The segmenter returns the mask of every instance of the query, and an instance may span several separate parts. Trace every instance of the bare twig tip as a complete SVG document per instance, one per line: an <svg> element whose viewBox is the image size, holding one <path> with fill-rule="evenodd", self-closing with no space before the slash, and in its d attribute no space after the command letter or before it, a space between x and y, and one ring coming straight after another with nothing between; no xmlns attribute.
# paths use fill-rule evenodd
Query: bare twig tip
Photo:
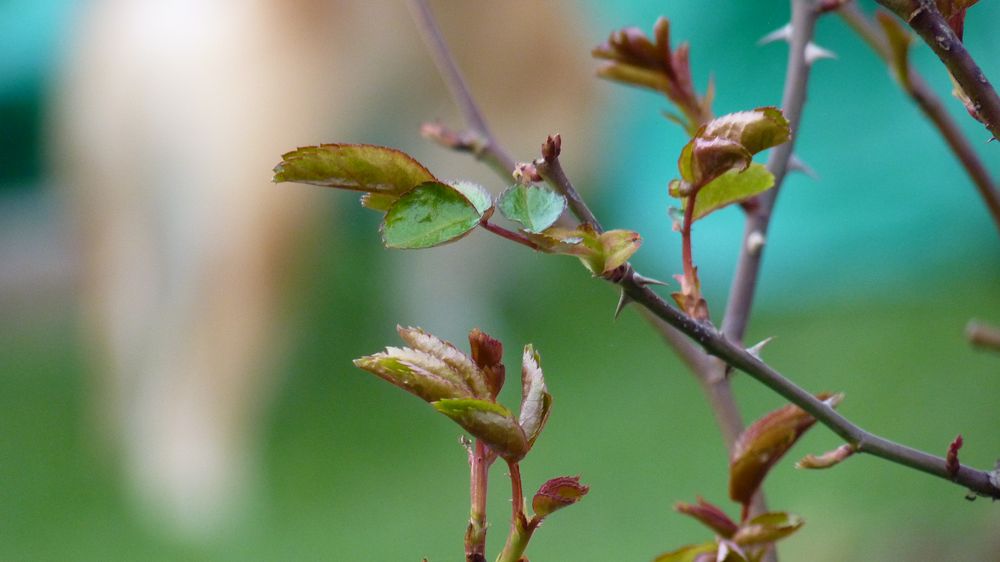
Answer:
<svg viewBox="0 0 1000 562"><path fill-rule="evenodd" d="M545 161L552 161L560 155L561 151L561 136L558 134L548 136L546 140L542 145L542 156Z"/></svg>

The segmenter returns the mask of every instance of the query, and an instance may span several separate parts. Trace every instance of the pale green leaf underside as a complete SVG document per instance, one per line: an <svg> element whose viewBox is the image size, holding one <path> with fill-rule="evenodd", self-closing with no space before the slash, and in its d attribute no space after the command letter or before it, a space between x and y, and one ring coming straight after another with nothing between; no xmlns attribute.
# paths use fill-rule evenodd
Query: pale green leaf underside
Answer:
<svg viewBox="0 0 1000 562"><path fill-rule="evenodd" d="M505 459L513 461L520 460L527 451L528 445L524 433L510 411L501 405L486 400L468 399L443 399L432 404L437 410L451 418L475 437L483 441L499 455Z"/></svg>
<svg viewBox="0 0 1000 562"><path fill-rule="evenodd" d="M703 187L698 191L692 220L697 220L718 209L748 198L765 191L774 185L774 177L763 164L753 163L744 171L731 170L720 176Z"/></svg>
<svg viewBox="0 0 1000 562"><path fill-rule="evenodd" d="M555 223L566 207L566 199L560 194L545 186L535 186L515 185L504 192L497 203L502 214L507 218L523 225L526 230L533 233L539 233Z"/></svg>
<svg viewBox="0 0 1000 562"><path fill-rule="evenodd" d="M493 206L492 198L489 192L481 186L472 182L464 181L452 182L451 186L463 194L473 205L480 215L484 214L487 210Z"/></svg>
<svg viewBox="0 0 1000 562"><path fill-rule="evenodd" d="M401 196L387 212L381 228L383 241L387 248L415 249L432 247L456 240L470 231L478 225L482 216L472 202L452 186L436 182L429 182L420 185Z"/></svg>

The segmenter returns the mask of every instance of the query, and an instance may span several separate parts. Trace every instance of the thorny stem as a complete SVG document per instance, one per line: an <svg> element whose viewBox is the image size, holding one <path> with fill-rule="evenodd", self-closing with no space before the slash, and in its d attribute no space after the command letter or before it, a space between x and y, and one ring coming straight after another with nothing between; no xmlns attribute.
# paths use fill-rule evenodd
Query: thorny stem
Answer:
<svg viewBox="0 0 1000 562"><path fill-rule="evenodd" d="M465 546L466 562L486 562L485 552L487 528L486 507L489 468L496 458L480 440L476 439L474 446L469 452L470 474L470 520L465 539Z"/></svg>
<svg viewBox="0 0 1000 562"><path fill-rule="evenodd" d="M822 401L800 387L744 348L728 339L709 325L698 322L674 308L648 288L634 279L634 273L630 272L618 281L631 298L694 340L711 355L746 373L811 415L861 452L870 454L959 484L982 496L1000 499L1000 489L992 483L990 473L962 465L954 478L947 472L945 459L907 447L866 431L853 423Z"/></svg>
<svg viewBox="0 0 1000 562"><path fill-rule="evenodd" d="M763 250L762 242L766 236L773 208L788 168L798 130L806 95L810 64L806 57L806 48L812 37L818 14L814 1L808 0L792 0L792 32L782 105L782 111L790 124L791 140L772 149L767 166L775 178L775 186L760 196L754 210L748 215L742 244L723 319L722 332L733 341L741 342L744 336L752 306Z"/></svg>
<svg viewBox="0 0 1000 562"><path fill-rule="evenodd" d="M485 141L484 153L488 152L509 174L514 170L514 160L498 144L479 108L445 42L426 0L410 0L409 5L414 18L438 68L461 112L468 127Z"/></svg>
<svg viewBox="0 0 1000 562"><path fill-rule="evenodd" d="M616 281L630 298L666 324L684 334L711 355L744 372L810 414L860 452L867 453L938 477L965 487L980 495L1000 500L1000 489L991 482L991 474L962 464L955 475L948 472L945 459L894 442L864 430L806 391L707 323L698 322L671 306L636 278L636 273L626 264L627 272ZM786 115L793 128L797 126L805 96L805 78L808 72L804 51L817 15L811 4L793 0L793 27L798 20L804 23L793 34L789 69L795 64L801 68L802 79L786 81L785 100L789 111ZM791 153L791 142L774 148L768 164L775 176L777 185L783 179ZM425 34L440 35L426 6L421 0L411 0L432 26L423 25ZM438 58L452 60L446 48L434 52ZM777 194L773 189L763 195L772 199ZM499 150L494 142L485 150ZM772 161L776 164L784 159L784 165L771 167ZM427 42L443 46L443 40ZM466 113L470 127L475 125ZM752 216L770 216L759 212ZM759 267L759 253L755 260ZM755 285L756 273L752 277ZM773 206L773 200L767 206Z"/></svg>
<svg viewBox="0 0 1000 562"><path fill-rule="evenodd" d="M940 12L933 0L877 0L880 4L891 10L902 19L929 45L970 99L976 112L995 138L1000 138L1000 97L987 78Z"/></svg>
<svg viewBox="0 0 1000 562"><path fill-rule="evenodd" d="M955 121L950 115L941 101L934 93L920 74L909 66L907 80L901 81L903 88L937 129L972 180L985 204L997 228L1000 229L1000 193L985 166ZM892 63L890 50L879 28L866 17L854 3L849 2L837 10L840 16L886 63Z"/></svg>

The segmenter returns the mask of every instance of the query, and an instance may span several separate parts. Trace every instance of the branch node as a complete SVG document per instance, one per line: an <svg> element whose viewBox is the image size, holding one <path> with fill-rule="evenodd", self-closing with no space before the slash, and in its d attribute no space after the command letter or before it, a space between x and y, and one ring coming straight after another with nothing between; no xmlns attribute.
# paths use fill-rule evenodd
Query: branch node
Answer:
<svg viewBox="0 0 1000 562"><path fill-rule="evenodd" d="M766 237L760 230L754 230L746 237L746 247L750 255L758 255L762 250L766 243Z"/></svg>

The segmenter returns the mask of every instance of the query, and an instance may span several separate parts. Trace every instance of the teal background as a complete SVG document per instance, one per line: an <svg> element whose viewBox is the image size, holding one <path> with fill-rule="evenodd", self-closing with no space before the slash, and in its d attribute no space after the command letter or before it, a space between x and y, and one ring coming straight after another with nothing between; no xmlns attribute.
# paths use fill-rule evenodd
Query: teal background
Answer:
<svg viewBox="0 0 1000 562"><path fill-rule="evenodd" d="M260 483L242 519L206 543L180 543L134 513L121 488L117 466L94 441L85 406L89 394L82 345L67 308L19 308L5 303L0 331L0 560L385 560L458 560L467 510L467 470L454 425L415 399L353 369L349 359L397 343L392 327L400 319L384 306L390 284L378 276L398 258L382 249L373 233L377 217L343 206L312 239L310 274L299 281L293 322L296 342L263 428ZM808 390L845 390L843 413L874 432L941 455L957 432L965 435L964 462L989 468L1000 454L1000 356L970 350L961 333L972 316L1000 324L1000 239L968 181L942 143L878 62L838 19L828 16L818 26L817 42L839 54L837 60L816 63L797 152L821 176L818 181L794 174L784 187L771 233L749 342L776 335L765 358ZM669 509L700 494L736 512L726 499L726 456L695 382L633 311L612 323L615 295L571 260L512 252L517 280L482 288L502 304L496 318L469 320L505 340L512 375L520 346L530 341L540 350L555 405L547 430L523 468L527 491L555 475L578 474L593 490L581 505L555 515L539 532L528 552L532 560L648 560L660 552L710 538L707 532ZM808 524L782 546L783 560L1000 560L1000 514L990 501L967 502L953 485L870 458L856 458L827 472L797 472L791 467L794 457L835 448L839 441L823 428L815 428L775 470L766 487L772 507L802 514ZM779 102L786 52L782 45L755 46L756 39L785 22L785 2L637 2L622 6L592 1L579 4L594 43L624 24L649 29L659 13L671 16L675 41L690 40L698 89L714 74L719 113ZM607 84L609 104L602 112L603 172L580 182L602 186L596 207L609 226L635 228L647 239L635 260L645 273L667 279L676 269L679 241L665 219L666 183L675 173L674 157L685 140L680 129L657 116L666 103L647 93ZM40 145L45 90L58 40L73 4L56 1L8 2L0 10L4 58L0 68L0 191L6 199L38 196L46 180ZM714 312L720 312L743 224L737 210L725 210L697 225L695 252ZM948 104L995 176L1000 176L1000 149L948 94L950 84L928 48L915 51L915 62ZM967 22L967 44L990 77L1000 82L1000 4L983 1ZM758 416L783 402L740 374L733 385L748 417ZM495 468L491 487L491 546L502 544L508 493L501 468ZM463 243L495 248L497 240L475 234ZM503 398L514 404L513 384Z"/></svg>

